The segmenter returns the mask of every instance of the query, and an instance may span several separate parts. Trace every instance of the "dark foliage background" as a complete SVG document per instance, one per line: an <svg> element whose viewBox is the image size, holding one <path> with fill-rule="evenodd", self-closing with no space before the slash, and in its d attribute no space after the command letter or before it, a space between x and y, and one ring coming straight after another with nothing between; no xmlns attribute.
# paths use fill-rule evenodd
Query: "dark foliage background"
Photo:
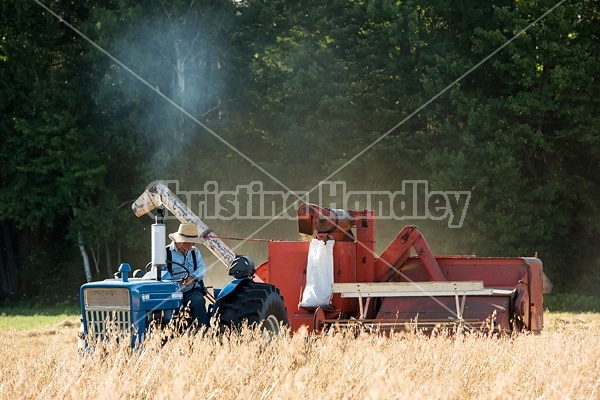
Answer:
<svg viewBox="0 0 600 400"><path fill-rule="evenodd" d="M378 246L384 247L405 224L418 223L436 253L488 256L531 256L538 253L557 292L597 298L600 279L600 4L591 0L568 0L426 106L414 112L557 3L545 0L501 1L333 0L329 1L125 0L82 1L48 0L43 3L144 79L148 86L51 15L34 1L0 0L0 301L34 299L44 303L78 297L77 288L87 280L109 277L122 261L141 268L149 258L149 218L136 219L129 205L153 179L177 180L182 191L202 191L206 182L217 182L221 191L260 181L266 190L310 190L322 180L345 181L349 191L400 191L405 180L425 180L430 191L469 191L471 196L462 228L448 228L448 219L378 221ZM253 234L265 221L234 220L207 221L214 230L228 237ZM260 238L297 238L294 221L276 221L255 234ZM250 242L235 250L266 260L266 246ZM82 254L88 255L91 267L87 274L82 265ZM180 106L188 115L163 99L158 91Z"/></svg>

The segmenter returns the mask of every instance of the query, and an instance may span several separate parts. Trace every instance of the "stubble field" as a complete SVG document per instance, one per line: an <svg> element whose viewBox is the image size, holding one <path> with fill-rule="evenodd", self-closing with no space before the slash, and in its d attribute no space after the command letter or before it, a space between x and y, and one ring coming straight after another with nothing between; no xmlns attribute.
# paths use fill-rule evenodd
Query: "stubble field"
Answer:
<svg viewBox="0 0 600 400"><path fill-rule="evenodd" d="M283 335L267 343L258 334L248 331L238 336L218 339L210 336L182 337L161 346L159 341L148 341L143 349L134 352L123 346L111 345L104 353L82 356L77 351L77 322L67 321L51 328L25 331L0 331L0 399L180 399L184 398L219 399L396 399L416 398L437 399L600 399L600 314L546 314L545 333L536 336L525 334L500 339L466 334L461 338L395 335L386 337L370 334Z"/></svg>

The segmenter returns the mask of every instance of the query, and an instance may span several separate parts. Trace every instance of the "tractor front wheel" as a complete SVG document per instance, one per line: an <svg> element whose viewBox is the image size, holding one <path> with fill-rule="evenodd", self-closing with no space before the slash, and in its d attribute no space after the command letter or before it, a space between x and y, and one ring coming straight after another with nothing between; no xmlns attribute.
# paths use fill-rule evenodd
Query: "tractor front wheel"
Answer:
<svg viewBox="0 0 600 400"><path fill-rule="evenodd" d="M257 327L264 331L275 335L279 334L280 328L282 324L287 326L289 323L285 306L279 291L275 286L268 284L249 281L240 283L233 293L225 297L216 311L216 315L219 322L220 331L235 330L240 329L245 322L251 327Z"/></svg>

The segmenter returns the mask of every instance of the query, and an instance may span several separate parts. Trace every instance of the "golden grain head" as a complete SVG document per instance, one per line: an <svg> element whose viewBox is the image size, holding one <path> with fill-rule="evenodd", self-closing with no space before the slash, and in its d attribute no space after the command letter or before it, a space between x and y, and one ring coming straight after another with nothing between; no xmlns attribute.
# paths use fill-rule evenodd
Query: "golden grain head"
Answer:
<svg viewBox="0 0 600 400"><path fill-rule="evenodd" d="M66 324L47 330L26 333L0 332L0 372L4 378L0 384L0 399L72 398L117 399L179 399L183 398L294 399L299 398L332 399L399 399L403 398L452 399L485 398L598 398L600 369L600 314L547 314L545 332L540 335L521 335L499 338L467 333L459 339L441 332L437 336L427 337L417 332L402 332L385 337L370 333L345 332L311 335L302 330L294 335L284 334L274 338L265 338L258 332L248 329L229 335L182 336L165 342L159 337L148 340L138 351L118 343L111 343L92 354L80 355L77 350L77 328Z"/></svg>

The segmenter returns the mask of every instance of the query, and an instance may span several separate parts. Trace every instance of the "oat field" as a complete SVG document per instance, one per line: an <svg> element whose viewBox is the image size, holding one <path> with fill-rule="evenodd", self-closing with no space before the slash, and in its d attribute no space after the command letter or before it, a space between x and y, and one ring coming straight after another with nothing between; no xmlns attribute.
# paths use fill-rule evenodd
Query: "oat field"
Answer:
<svg viewBox="0 0 600 400"><path fill-rule="evenodd" d="M143 349L137 351L111 344L103 354L81 356L76 349L77 323L69 321L49 329L24 331L0 331L0 399L269 399L596 399L600 399L600 314L546 314L546 330L539 336L524 334L500 339L466 334L460 338L395 335L390 337L367 334L336 333L314 336L301 333L281 336L267 343L259 334L248 331L236 336L216 338L211 336L181 337L162 346L158 341L148 341Z"/></svg>

